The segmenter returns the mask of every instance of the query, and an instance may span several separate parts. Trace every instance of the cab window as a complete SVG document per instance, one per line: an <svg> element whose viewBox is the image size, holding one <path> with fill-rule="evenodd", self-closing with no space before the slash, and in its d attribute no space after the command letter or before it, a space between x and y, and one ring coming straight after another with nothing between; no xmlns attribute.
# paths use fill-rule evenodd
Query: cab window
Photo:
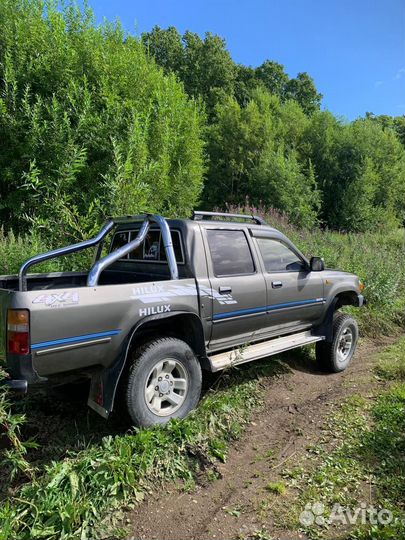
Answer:
<svg viewBox="0 0 405 540"><path fill-rule="evenodd" d="M305 263L298 255L283 243L275 239L265 238L257 238L257 243L267 272L298 272L305 269Z"/></svg>
<svg viewBox="0 0 405 540"><path fill-rule="evenodd" d="M207 229L207 235L208 243L212 260L214 273L217 276L229 276L236 275L251 274L255 272L254 264L251 253L245 233L240 230L223 230Z"/></svg>
<svg viewBox="0 0 405 540"><path fill-rule="evenodd" d="M130 259L142 262L158 262L163 263L167 262L166 254L163 243L163 239L160 230L154 229L148 231L145 240L134 250L124 257L124 260ZM140 230L136 229L131 231L125 231L117 232L114 237L112 242L110 251L113 251L135 239ZM184 260L181 237L179 230L172 230L171 232L173 247L177 263L184 264Z"/></svg>

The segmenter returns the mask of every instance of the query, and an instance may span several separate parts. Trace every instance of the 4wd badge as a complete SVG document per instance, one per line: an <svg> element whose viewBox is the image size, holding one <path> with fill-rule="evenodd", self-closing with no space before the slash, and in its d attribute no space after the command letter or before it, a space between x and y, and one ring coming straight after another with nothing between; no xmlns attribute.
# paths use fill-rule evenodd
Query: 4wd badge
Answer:
<svg viewBox="0 0 405 540"><path fill-rule="evenodd" d="M68 291L57 294L42 294L34 299L32 302L34 304L43 304L50 307L62 307L70 305L74 305L79 304L79 292L74 292Z"/></svg>

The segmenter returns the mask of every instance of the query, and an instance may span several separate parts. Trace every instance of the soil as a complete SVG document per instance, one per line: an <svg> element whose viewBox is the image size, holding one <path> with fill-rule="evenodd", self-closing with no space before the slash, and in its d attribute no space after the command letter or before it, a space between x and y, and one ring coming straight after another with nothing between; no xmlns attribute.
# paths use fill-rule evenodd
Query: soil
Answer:
<svg viewBox="0 0 405 540"><path fill-rule="evenodd" d="M304 454L306 447L317 442L321 435L323 423L332 405L338 403L351 394L368 395L377 383L372 375L372 369L376 354L393 341L392 337L378 340L365 340L361 343L353 361L345 372L338 374L329 374L317 371L310 359L304 355L291 353L283 358L290 370L284 376L265 379L265 404L254 416L242 438L231 447L226 462L217 466L219 478L213 481L206 480L190 492L183 492L178 485L166 485L159 492L152 495L126 516L126 524L131 532L128 536L144 540L216 540L257 537L257 531L265 529L272 538L289 539L305 538L304 534L293 531L278 531L274 525L271 508L263 512L263 503L268 495L267 484L279 480L278 474L282 467L291 465Z"/></svg>

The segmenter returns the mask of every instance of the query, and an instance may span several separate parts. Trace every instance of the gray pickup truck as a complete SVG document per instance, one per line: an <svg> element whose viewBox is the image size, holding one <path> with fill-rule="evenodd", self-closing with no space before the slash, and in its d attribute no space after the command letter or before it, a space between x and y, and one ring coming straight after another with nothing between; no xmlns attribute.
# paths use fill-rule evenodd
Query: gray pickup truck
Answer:
<svg viewBox="0 0 405 540"><path fill-rule="evenodd" d="M203 369L213 372L316 342L316 358L324 369L335 372L343 371L352 359L358 339L358 329L355 319L338 311L344 305L363 306L362 284L356 275L324 268L323 260L316 256L309 260L282 233L268 226L259 217L196 211L190 220L173 220L150 214L109 219L96 238L36 256L25 262L17 276L0 276L0 356L10 377L4 382L17 391L46 384L59 385L83 377L91 378L88 405L106 418L112 412L115 401L120 400L134 425L143 426L166 422L173 417L183 417L197 405L200 397ZM73 253L93 246L95 250L94 262L89 272L69 272L28 275L30 266L52 258Z"/></svg>

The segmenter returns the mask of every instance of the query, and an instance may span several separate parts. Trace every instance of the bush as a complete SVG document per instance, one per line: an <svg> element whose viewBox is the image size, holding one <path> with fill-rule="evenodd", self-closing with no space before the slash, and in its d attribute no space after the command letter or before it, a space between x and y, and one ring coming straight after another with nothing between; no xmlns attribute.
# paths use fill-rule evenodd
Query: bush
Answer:
<svg viewBox="0 0 405 540"><path fill-rule="evenodd" d="M134 37L126 35L119 24L106 24L96 27L92 13L72 5L58 10L56 3L37 0L5 0L0 3L0 135L2 142L0 150L0 221L20 233L32 225L43 232L49 243L62 243L60 236L79 238L91 233L103 214L134 213L146 210L172 215L189 214L198 197L202 186L203 162L203 143L201 137L202 116L196 103L189 100L174 75L165 75L146 54L141 43Z"/></svg>

